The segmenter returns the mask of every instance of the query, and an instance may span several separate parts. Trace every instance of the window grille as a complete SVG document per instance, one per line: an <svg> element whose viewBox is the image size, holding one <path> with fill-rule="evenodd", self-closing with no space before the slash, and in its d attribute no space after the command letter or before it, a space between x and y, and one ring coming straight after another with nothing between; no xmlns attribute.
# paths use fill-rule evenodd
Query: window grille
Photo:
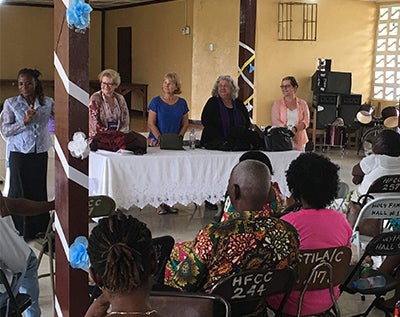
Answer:
<svg viewBox="0 0 400 317"><path fill-rule="evenodd" d="M317 3L288 2L279 3L278 16L278 39L284 41L316 41L317 27Z"/></svg>
<svg viewBox="0 0 400 317"><path fill-rule="evenodd" d="M398 101L400 98L400 34L399 30L400 14L400 5L381 5L379 11L379 18L377 26L377 30L375 54L375 64L373 74L373 98L378 99L392 101Z"/></svg>

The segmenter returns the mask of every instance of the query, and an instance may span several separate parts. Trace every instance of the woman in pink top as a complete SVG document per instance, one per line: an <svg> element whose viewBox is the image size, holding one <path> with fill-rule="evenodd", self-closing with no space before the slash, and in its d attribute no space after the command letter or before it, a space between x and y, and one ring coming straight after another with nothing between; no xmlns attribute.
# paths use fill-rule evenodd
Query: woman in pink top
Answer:
<svg viewBox="0 0 400 317"><path fill-rule="evenodd" d="M282 98L274 102L272 109L271 118L272 124L273 126L288 127L294 134L293 140L295 150L304 151L305 145L308 141L306 130L308 128L310 115L307 103L303 100L295 96L295 94L298 88L298 84L294 76L287 76L282 79L280 87L283 94Z"/></svg>
<svg viewBox="0 0 400 317"><path fill-rule="evenodd" d="M342 246L350 246L350 241L352 230L344 215L340 212L326 208L335 198L338 188L338 171L339 167L330 161L327 157L313 153L303 153L291 163L286 173L288 186L295 200L301 203L302 209L296 212L289 213L281 218L295 227L299 235L300 241L300 250L328 248ZM302 316L318 314L327 310L332 306L329 289L309 291L305 293L302 309ZM284 313L296 316L300 291L292 291L288 300L284 308ZM277 307L279 303L276 298L272 298L267 301L273 307ZM335 298L338 298L340 293L338 287L334 287Z"/></svg>

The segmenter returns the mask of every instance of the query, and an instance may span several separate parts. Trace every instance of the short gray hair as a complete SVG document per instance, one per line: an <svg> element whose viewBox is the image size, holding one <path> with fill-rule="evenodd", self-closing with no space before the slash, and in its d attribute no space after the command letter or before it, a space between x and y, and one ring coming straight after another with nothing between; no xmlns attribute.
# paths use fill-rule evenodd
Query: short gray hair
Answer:
<svg viewBox="0 0 400 317"><path fill-rule="evenodd" d="M102 71L98 76L99 81L101 82L103 77L107 77L111 79L113 84L114 84L118 87L120 85L121 81L120 74L116 71L112 69L106 69Z"/></svg>
<svg viewBox="0 0 400 317"><path fill-rule="evenodd" d="M213 87L211 94L214 97L218 97L218 84L223 80L224 80L230 83L232 90L232 98L233 100L237 98L238 96L239 88L233 79L230 75L222 75L218 77Z"/></svg>

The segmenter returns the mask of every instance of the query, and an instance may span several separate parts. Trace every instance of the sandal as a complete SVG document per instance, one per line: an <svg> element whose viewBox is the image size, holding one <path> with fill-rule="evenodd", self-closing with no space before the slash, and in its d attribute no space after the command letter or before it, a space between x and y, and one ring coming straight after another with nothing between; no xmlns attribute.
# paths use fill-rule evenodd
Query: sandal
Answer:
<svg viewBox="0 0 400 317"><path fill-rule="evenodd" d="M156 211L158 215L164 215L168 213L168 212L164 207L162 203L160 206L158 206Z"/></svg>
<svg viewBox="0 0 400 317"><path fill-rule="evenodd" d="M178 209L174 207L172 207L166 204L163 204L163 208L169 213L174 214L178 213Z"/></svg>

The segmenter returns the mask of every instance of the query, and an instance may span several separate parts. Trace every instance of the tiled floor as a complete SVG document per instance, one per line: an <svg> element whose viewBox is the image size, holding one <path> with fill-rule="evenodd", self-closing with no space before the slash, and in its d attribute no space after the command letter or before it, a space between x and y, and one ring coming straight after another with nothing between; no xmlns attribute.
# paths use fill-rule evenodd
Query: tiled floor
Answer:
<svg viewBox="0 0 400 317"><path fill-rule="evenodd" d="M193 238L200 228L212 221L215 211L208 210L203 206L197 206L191 204L187 206L178 205L179 213L175 215L170 214L161 216L156 214L154 207L147 207L141 210L138 208L132 207L128 212L148 224L154 236L158 236L168 234L173 236L178 241L188 240ZM345 181L353 188L351 181L351 167L362 158L353 150L347 150L343 152L339 149L332 149L329 151L325 152L334 162L340 166L340 174L341 180ZM343 316L350 316L363 311L367 306L371 299L367 297L366 301L361 301L361 297L357 295L352 296L344 294L340 297L339 304ZM40 301L43 312L42 317L48 317L53 316L49 278L44 278L40 280ZM49 197L54 193L54 166L52 160L50 160L49 169ZM147 131L146 123L134 116L131 128L137 131ZM384 316L383 312L374 309L369 316L374 317ZM39 271L47 271L48 264L45 257ZM3 171L0 170L0 175L4 175Z"/></svg>

